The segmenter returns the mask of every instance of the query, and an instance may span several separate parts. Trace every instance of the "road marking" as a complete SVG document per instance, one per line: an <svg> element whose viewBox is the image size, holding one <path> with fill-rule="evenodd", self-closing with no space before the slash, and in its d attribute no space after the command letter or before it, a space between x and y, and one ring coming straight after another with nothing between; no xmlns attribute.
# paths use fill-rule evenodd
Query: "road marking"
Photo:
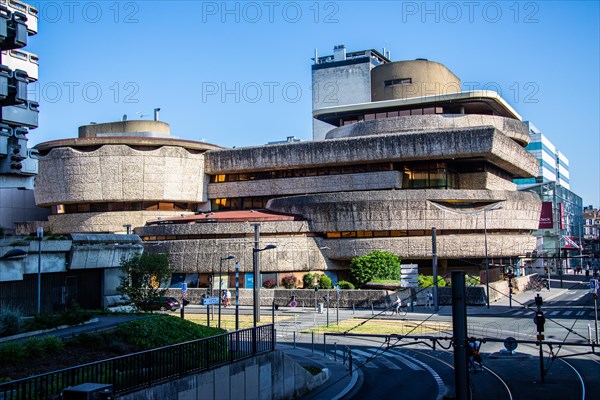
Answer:
<svg viewBox="0 0 600 400"><path fill-rule="evenodd" d="M359 362L362 366L363 365L367 368L378 368L377 365L376 365L372 362L371 361L367 362L366 358L363 357L359 355L354 355L358 351L353 349L352 351L353 357L353 361ZM341 350L337 350L336 352L341 356L343 357L345 353Z"/></svg>
<svg viewBox="0 0 600 400"><path fill-rule="evenodd" d="M385 353L378 349L366 349L369 351L356 350L352 350L370 359L379 361L385 366L390 369L398 370L403 369L386 358L385 357Z"/></svg>
<svg viewBox="0 0 600 400"><path fill-rule="evenodd" d="M388 353L393 357L397 359L401 362L406 365L410 368L416 371L422 371L423 369L418 365L410 361L409 360L407 355L396 352L392 350L388 350Z"/></svg>
<svg viewBox="0 0 600 400"><path fill-rule="evenodd" d="M584 381L580 373L568 362L563 359L558 359L563 362L571 368L575 373L578 377L581 384L582 390L582 400L585 400L586 396L586 390Z"/></svg>
<svg viewBox="0 0 600 400"><path fill-rule="evenodd" d="M563 316L567 316L571 314L572 314L573 311L572 310L568 310L563 312Z"/></svg>
<svg viewBox="0 0 600 400"><path fill-rule="evenodd" d="M430 373L436 382L438 389L438 395L435 400L442 400L445 398L447 391L446 386L441 378L437 372L431 367L427 364L417 359L406 354L402 354L401 356L405 357L416 363L420 365Z"/></svg>
<svg viewBox="0 0 600 400"><path fill-rule="evenodd" d="M553 311L548 314L550 316L554 316L559 314L561 312L559 311Z"/></svg>
<svg viewBox="0 0 600 400"><path fill-rule="evenodd" d="M577 316L582 316L586 314L586 311L578 311L576 315Z"/></svg>

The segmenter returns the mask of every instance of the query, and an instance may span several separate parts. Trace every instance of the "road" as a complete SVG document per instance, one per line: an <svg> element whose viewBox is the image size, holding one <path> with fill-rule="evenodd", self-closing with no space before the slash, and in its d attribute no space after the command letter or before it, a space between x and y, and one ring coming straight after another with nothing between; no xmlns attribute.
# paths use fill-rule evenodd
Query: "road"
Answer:
<svg viewBox="0 0 600 400"><path fill-rule="evenodd" d="M541 306L547 317L544 334L546 341L576 343L581 346L544 345L544 383L541 378L539 348L535 343L519 344L515 354L509 354L500 341L510 336L520 341L535 341L537 334L533 318L535 306L531 304L530 309L520 306L518 302L529 304L536 293L516 296L513 308L499 307L469 309L468 322L468 334L484 341L481 349L484 370L469 374L469 385L473 399L497 400L506 399L548 400L555 399L595 399L600 391L600 358L597 354L579 354L592 351L589 344L590 330L594 325L593 300L587 282L565 276L563 280L563 290L541 291L540 295L548 300ZM431 348L431 342L419 343L412 339L390 340L380 337L328 337L326 351L328 357L344 358L345 349L351 349L354 367L362 371L362 384L346 398L377 399L395 397L406 399L441 399L445 396L452 396L454 391L454 372L452 346L449 341L440 340L435 349ZM283 320L277 324L279 341L293 341L317 352L324 352L323 335L300 333L306 328L325 324L325 315L316 315L309 309L292 319ZM418 314L409 314L404 318L444 324L451 322L451 316L443 313L432 315L421 309ZM372 317L371 311L364 310L352 315L352 310L342 310L341 315L342 320L353 316ZM450 337L453 333L447 330L432 335L439 337ZM558 287L558 281L553 280L551 285ZM376 316L375 320L389 317ZM444 350L440 345L450 347ZM331 321L336 319L330 315Z"/></svg>

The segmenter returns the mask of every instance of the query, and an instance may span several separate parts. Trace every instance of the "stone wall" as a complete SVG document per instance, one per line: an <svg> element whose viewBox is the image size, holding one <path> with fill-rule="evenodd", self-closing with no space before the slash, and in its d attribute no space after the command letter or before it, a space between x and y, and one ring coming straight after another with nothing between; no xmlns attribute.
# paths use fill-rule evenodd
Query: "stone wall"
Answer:
<svg viewBox="0 0 600 400"><path fill-rule="evenodd" d="M204 399L210 400L215 399L266 399L279 400L299 398L311 390L325 382L329 378L326 370L320 374L313 376L302 366L280 351L275 351L205 372L191 375L161 384L156 385L136 392L120 396L119 399L128 400L171 399L185 399L189 400Z"/></svg>

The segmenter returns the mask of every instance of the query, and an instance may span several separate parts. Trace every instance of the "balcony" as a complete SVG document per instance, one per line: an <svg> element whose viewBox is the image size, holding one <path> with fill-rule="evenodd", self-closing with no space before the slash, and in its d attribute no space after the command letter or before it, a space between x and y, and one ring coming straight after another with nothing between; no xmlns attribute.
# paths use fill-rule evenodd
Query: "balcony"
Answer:
<svg viewBox="0 0 600 400"><path fill-rule="evenodd" d="M27 85L29 81L26 72L21 70L12 71L11 69L3 65L0 65L0 105L6 106L9 105L22 104L27 101Z"/></svg>
<svg viewBox="0 0 600 400"><path fill-rule="evenodd" d="M26 46L27 44L28 33L26 23L27 23L27 19L26 15L20 12L11 12L6 6L0 6L0 50L18 49Z"/></svg>
<svg viewBox="0 0 600 400"><path fill-rule="evenodd" d="M6 50L2 52L1 63L12 70L21 70L26 72L30 82L34 82L38 80L39 57L35 54L20 50Z"/></svg>
<svg viewBox="0 0 600 400"><path fill-rule="evenodd" d="M33 6L17 0L0 0L0 6L5 6L11 13L19 12L25 15L27 19L26 24L27 31L30 36L37 34L38 30L38 10Z"/></svg>
<svg viewBox="0 0 600 400"><path fill-rule="evenodd" d="M2 107L1 116L2 122L10 126L15 127L23 126L33 130L38 127L38 118L39 112L38 108L39 104L33 101L28 101L19 105L8 106Z"/></svg>

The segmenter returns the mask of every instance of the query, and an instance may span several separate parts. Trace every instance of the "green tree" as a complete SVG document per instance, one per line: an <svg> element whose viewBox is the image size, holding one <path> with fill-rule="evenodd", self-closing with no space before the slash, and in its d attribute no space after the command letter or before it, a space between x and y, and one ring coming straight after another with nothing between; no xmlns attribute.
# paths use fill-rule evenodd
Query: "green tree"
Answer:
<svg viewBox="0 0 600 400"><path fill-rule="evenodd" d="M120 293L127 296L131 299L132 303L142 310L147 310L152 301L164 295L168 288L164 287L170 280L172 272L167 254L147 253L136 254L128 258L122 257L120 266L121 273L121 283L117 290Z"/></svg>
<svg viewBox="0 0 600 400"><path fill-rule="evenodd" d="M400 259L395 255L391 253L377 250L374 250L367 254L352 259L350 273L353 279L358 286L361 286L374 279L399 279L400 275Z"/></svg>

